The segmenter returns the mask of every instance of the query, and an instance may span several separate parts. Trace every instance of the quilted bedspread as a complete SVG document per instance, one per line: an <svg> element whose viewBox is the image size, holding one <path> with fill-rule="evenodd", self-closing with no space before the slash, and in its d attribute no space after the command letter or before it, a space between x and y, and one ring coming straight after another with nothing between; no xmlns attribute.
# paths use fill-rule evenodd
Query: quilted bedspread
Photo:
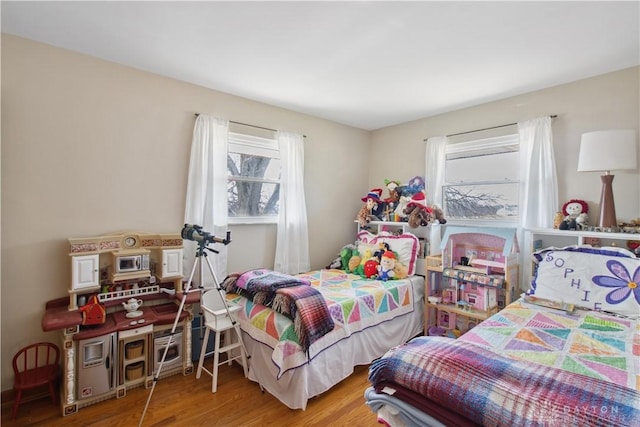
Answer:
<svg viewBox="0 0 640 427"><path fill-rule="evenodd" d="M403 345L391 349L384 357L373 362L369 371L369 379L376 390L393 394L393 388L395 384L427 398L480 425L503 426L607 426L616 425L635 426L640 425L640 393L624 386L534 363L513 360L467 341L440 337L418 337Z"/></svg>
<svg viewBox="0 0 640 427"><path fill-rule="evenodd" d="M480 324L462 336L459 340L477 345L513 359L518 359L564 370L623 385L640 391L640 321L588 310L577 310L571 314L534 305L518 300Z"/></svg>
<svg viewBox="0 0 640 427"><path fill-rule="evenodd" d="M413 285L410 280L400 280L382 281L363 279L359 276L339 270L319 270L295 276L298 278L310 282L311 286L319 290L327 301L327 305L335 326L333 330L313 343L306 354L295 331L293 322L286 317L266 307L239 296L231 297L232 302L242 307L238 315L241 328L253 338L273 348L272 362L278 367L280 376L288 370L303 365L323 350L359 331L413 311L414 307Z"/></svg>

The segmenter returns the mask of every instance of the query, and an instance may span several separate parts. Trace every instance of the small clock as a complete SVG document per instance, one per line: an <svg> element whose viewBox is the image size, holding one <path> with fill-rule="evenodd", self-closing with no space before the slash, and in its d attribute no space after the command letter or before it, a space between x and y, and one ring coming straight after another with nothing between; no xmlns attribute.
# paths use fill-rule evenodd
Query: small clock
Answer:
<svg viewBox="0 0 640 427"><path fill-rule="evenodd" d="M128 248L131 248L136 246L137 240L136 238L132 236L129 236L124 239L124 246Z"/></svg>

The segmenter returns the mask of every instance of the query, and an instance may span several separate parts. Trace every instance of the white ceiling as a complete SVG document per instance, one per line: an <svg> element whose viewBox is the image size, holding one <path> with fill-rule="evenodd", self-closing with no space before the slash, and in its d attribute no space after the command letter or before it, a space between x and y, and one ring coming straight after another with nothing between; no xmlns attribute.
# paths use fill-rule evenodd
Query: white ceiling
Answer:
<svg viewBox="0 0 640 427"><path fill-rule="evenodd" d="M640 1L615 2L483 2L318 1L260 2L123 2L21 2L1 1L2 31L239 96L361 128L371 130L516 95L640 64Z"/></svg>

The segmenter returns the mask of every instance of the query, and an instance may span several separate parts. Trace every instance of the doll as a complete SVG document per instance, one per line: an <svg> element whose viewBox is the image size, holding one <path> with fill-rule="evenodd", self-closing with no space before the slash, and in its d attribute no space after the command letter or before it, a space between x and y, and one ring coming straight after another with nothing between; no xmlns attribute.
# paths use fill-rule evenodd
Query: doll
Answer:
<svg viewBox="0 0 640 427"><path fill-rule="evenodd" d="M394 268L395 266L395 254L388 250L382 254L380 263L377 268L378 270L378 279L381 280L386 281L394 278L395 274Z"/></svg>
<svg viewBox="0 0 640 427"><path fill-rule="evenodd" d="M582 230L588 223L588 205L585 201L576 199L571 199L562 206L562 211L565 216L563 220L558 227L561 230Z"/></svg>
<svg viewBox="0 0 640 427"><path fill-rule="evenodd" d="M380 219L379 217L380 213L383 208L383 205L380 197L382 193L382 190L378 188L371 190L366 196L361 198L364 204L358 213L356 218L361 227L366 227L372 219Z"/></svg>

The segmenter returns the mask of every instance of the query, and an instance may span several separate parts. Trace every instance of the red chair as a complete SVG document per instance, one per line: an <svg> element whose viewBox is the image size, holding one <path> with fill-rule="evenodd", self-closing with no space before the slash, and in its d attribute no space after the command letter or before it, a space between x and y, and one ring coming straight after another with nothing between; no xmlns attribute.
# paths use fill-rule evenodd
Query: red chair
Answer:
<svg viewBox="0 0 640 427"><path fill-rule="evenodd" d="M52 402L56 404L56 394L55 387L60 374L60 368L59 364L60 354L59 348L54 344L46 342L42 342L28 345L22 349L13 357L14 383L15 400L13 405L12 418L16 417L23 390L31 389L43 386L48 384L49 394Z"/></svg>

